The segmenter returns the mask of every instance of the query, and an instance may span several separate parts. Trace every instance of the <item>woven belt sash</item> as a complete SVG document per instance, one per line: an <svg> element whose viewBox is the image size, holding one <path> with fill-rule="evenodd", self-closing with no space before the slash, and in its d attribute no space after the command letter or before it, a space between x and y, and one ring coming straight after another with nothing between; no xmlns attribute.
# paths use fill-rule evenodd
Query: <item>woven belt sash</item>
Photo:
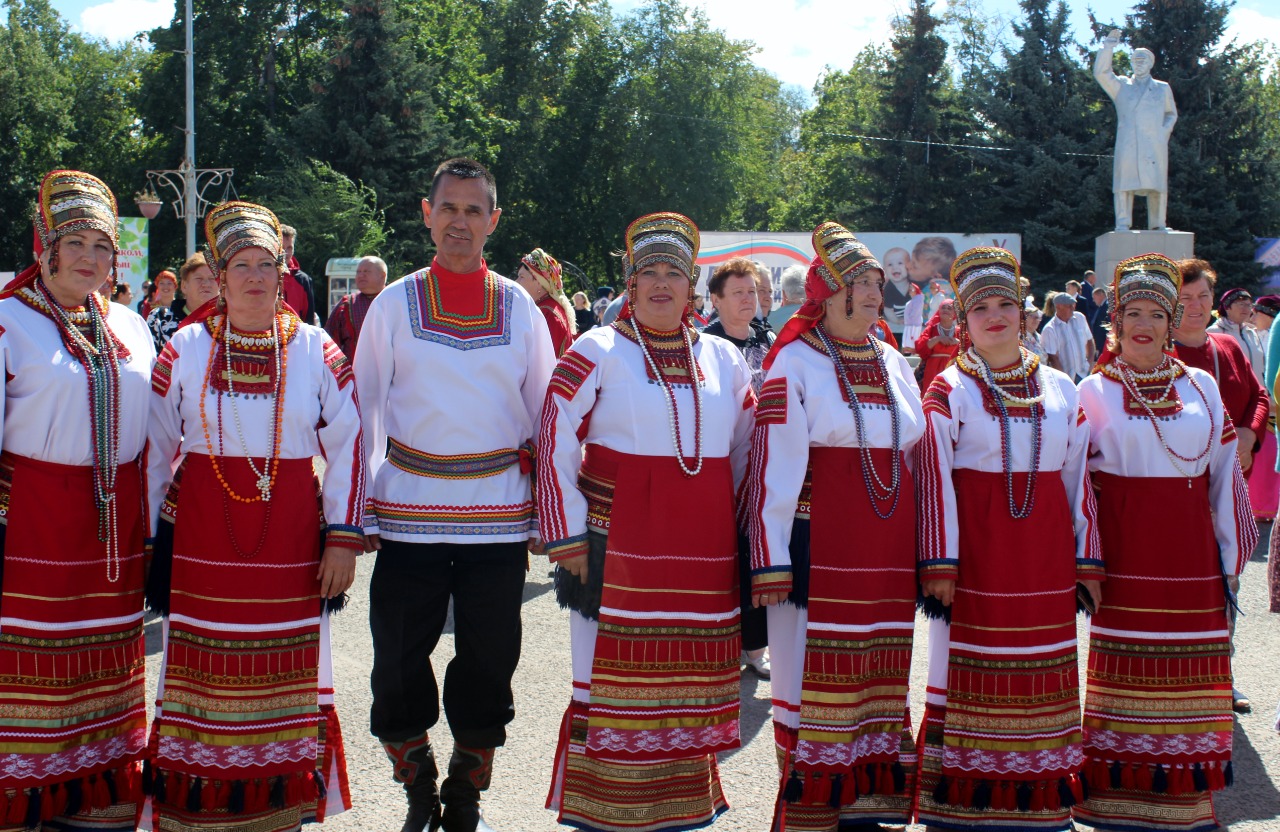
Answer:
<svg viewBox="0 0 1280 832"><path fill-rule="evenodd" d="M497 475L518 464L522 474L529 474L533 469L534 447L531 442L526 442L517 449L504 449L478 453L454 455L437 455L414 449L389 437L387 461L398 469L419 476L446 479L477 479Z"/></svg>

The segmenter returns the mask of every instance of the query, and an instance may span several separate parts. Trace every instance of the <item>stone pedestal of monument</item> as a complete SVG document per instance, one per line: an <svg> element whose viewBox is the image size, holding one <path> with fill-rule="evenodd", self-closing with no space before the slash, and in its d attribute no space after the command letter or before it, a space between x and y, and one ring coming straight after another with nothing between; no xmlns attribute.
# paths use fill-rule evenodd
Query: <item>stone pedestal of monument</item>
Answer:
<svg viewBox="0 0 1280 832"><path fill-rule="evenodd" d="M1096 238L1094 268L1100 285L1110 286L1114 277L1116 264L1127 258L1148 253L1160 253L1176 261L1182 259L1194 257L1194 234L1190 232L1163 230L1110 231Z"/></svg>

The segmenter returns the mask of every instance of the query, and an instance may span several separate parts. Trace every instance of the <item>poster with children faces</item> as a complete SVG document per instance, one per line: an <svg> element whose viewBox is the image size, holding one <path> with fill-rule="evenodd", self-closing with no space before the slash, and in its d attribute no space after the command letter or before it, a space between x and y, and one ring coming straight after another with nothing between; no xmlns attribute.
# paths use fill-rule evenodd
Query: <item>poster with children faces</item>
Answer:
<svg viewBox="0 0 1280 832"><path fill-rule="evenodd" d="M923 294L932 308L950 293L948 278L951 265L958 254L976 246L994 246L1005 248L1021 260L1021 238L1020 234L999 232L974 234L948 233L861 232L850 228L885 268L884 317L893 330L901 330L905 306L913 295ZM735 257L746 257L764 264L771 276L775 306L782 303L779 281L783 270L797 264L807 270L814 256L810 233L792 232L746 232L702 232L698 263L701 267L698 291L706 294L706 283L718 264Z"/></svg>

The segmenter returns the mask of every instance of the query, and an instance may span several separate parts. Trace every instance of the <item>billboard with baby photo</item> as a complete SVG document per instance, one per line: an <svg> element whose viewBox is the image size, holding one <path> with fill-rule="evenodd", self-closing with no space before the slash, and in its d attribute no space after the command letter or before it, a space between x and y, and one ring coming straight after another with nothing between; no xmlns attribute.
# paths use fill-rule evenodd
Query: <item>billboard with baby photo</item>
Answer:
<svg viewBox="0 0 1280 832"><path fill-rule="evenodd" d="M1007 233L964 234L948 233L854 232L886 269L885 318L895 332L901 331L905 307L911 296L918 293L940 297L949 293L947 282L951 263L959 253L977 246L997 246L1008 250L1021 260L1021 238L1019 234ZM698 291L706 295L706 283L718 264L735 257L745 257L762 262L771 274L775 308L783 303L780 287L780 275L789 266L800 266L807 269L814 256L809 232L721 232L701 233L701 250L697 261L701 268Z"/></svg>

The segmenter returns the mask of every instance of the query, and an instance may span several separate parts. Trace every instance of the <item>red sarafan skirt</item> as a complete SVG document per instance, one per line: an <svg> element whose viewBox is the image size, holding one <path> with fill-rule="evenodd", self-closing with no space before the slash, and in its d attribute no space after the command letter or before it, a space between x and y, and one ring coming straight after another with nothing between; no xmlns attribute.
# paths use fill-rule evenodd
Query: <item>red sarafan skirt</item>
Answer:
<svg viewBox="0 0 1280 832"><path fill-rule="evenodd" d="M583 472L599 511L606 511L608 532L599 619L591 649L591 679L574 679L589 694L572 702L565 713L547 807L558 810L561 824L609 832L654 832L691 829L711 823L726 807L714 754L739 746L740 646L738 566L732 470L728 458L706 458L700 475L686 478L673 458L624 454L589 444ZM575 640L575 655L588 648Z"/></svg>
<svg viewBox="0 0 1280 832"><path fill-rule="evenodd" d="M349 806L339 722L333 706L328 624L318 580L321 528L316 480L310 459L280 460L270 503L235 501L219 478L237 495L257 497L256 476L244 458L218 457L190 454L184 459L174 506L171 583L165 629L164 660L150 750L153 776L152 821L156 829L204 830L234 827L285 832ZM255 463L260 471L268 462L258 458Z"/></svg>
<svg viewBox="0 0 1280 832"><path fill-rule="evenodd" d="M0 617L0 758L0 830L27 829L56 818L60 829L133 829L141 794L140 758L145 745L145 659L143 635L144 518L141 468L136 460L118 467L116 474L116 563L108 563L108 547L101 538L92 467L54 464L6 453L0 457L0 507L8 523L3 536L3 578Z"/></svg>
<svg viewBox="0 0 1280 832"><path fill-rule="evenodd" d="M783 770L773 828L793 832L827 832L841 824L909 822L916 758L910 728L908 690L915 612L915 490L911 474L903 461L896 508L891 500L876 503L884 519L874 511L863 480L861 448L809 448L811 479L810 520L797 519L790 544L797 589L804 586L803 616L770 615L770 640L774 671L774 731ZM871 461L883 482L891 482L892 449L870 449ZM802 644L803 655L788 655ZM803 620L804 634L794 631Z"/></svg>
<svg viewBox="0 0 1280 832"><path fill-rule="evenodd" d="M1187 478L1129 478L1094 473L1093 480L1098 491L1098 521L1108 568L1102 606L1092 620L1084 718L1084 738L1089 799L1076 809L1076 818L1101 829L1217 829L1209 792L1229 785L1233 721L1232 683L1226 606L1221 566L1210 514L1207 477Z"/></svg>
<svg viewBox="0 0 1280 832"><path fill-rule="evenodd" d="M939 620L932 623L929 648L930 680L946 677L946 690L930 685L921 735L921 760L917 815L920 822L951 828L1070 829L1071 806L1083 796L1079 774L1082 762L1075 607L1076 545L1071 511L1059 471L1038 472L1033 510L1024 520L1011 517L1004 474L957 469L953 475L959 519L959 573L949 627ZM1023 499L1028 473L1014 474L1014 499Z"/></svg>

